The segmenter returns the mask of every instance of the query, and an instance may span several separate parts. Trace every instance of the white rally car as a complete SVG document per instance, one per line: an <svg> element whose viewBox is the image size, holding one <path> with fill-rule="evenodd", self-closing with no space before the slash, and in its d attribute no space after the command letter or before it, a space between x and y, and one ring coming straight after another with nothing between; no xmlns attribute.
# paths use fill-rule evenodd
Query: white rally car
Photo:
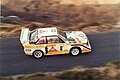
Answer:
<svg viewBox="0 0 120 80"><path fill-rule="evenodd" d="M81 53L84 53L91 52L91 46L87 37L82 31L64 31L64 33L59 31L58 31L56 27L51 27L53 28L42 28L36 29L32 31L28 31L30 30L27 28L22 28L20 39L21 42L23 46L25 54L28 55L34 56L36 58L41 58L43 56L51 55L66 54L70 54L75 56ZM61 36L60 34L61 32Z"/></svg>

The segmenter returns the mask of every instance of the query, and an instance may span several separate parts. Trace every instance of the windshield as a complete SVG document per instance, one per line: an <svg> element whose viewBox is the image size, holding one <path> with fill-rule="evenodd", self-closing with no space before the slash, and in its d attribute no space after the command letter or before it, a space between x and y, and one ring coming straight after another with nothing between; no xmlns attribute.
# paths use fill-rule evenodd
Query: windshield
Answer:
<svg viewBox="0 0 120 80"><path fill-rule="evenodd" d="M57 35L64 41L67 41L71 43L76 43L75 39L71 38L72 37L67 38L65 32L64 32L60 30L59 31L60 34Z"/></svg>
<svg viewBox="0 0 120 80"><path fill-rule="evenodd" d="M68 41L66 38L59 34L58 35L64 42Z"/></svg>
<svg viewBox="0 0 120 80"><path fill-rule="evenodd" d="M71 43L76 43L75 39L74 39L70 37L71 38L67 38L67 40Z"/></svg>

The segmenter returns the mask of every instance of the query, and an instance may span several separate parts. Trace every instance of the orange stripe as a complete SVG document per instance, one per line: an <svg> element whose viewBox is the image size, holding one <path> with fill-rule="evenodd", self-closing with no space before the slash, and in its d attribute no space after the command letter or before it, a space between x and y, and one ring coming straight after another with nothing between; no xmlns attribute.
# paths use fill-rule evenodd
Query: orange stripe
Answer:
<svg viewBox="0 0 120 80"><path fill-rule="evenodd" d="M56 44L49 44L45 45L49 47L50 46L56 46Z"/></svg>
<svg viewBox="0 0 120 80"><path fill-rule="evenodd" d="M84 48L82 51L82 53L91 52L91 50L87 49Z"/></svg>
<svg viewBox="0 0 120 80"><path fill-rule="evenodd" d="M32 55L32 53L24 53L27 55Z"/></svg>
<svg viewBox="0 0 120 80"><path fill-rule="evenodd" d="M29 45L25 45L24 48L32 48L30 49L39 48L45 48L45 46L41 46Z"/></svg>
<svg viewBox="0 0 120 80"><path fill-rule="evenodd" d="M46 54L44 55L54 55L65 54L69 54L69 51L57 51L53 52L49 52Z"/></svg>

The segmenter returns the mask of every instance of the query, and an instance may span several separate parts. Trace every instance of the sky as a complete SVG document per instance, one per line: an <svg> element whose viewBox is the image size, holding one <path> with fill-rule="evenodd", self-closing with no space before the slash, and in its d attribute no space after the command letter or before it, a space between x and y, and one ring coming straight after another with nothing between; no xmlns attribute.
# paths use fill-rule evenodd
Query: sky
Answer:
<svg viewBox="0 0 120 80"><path fill-rule="evenodd" d="M78 5L83 4L97 4L95 3L100 4L118 4L119 3L120 5L120 0L57 0L55 1L60 1L62 5L63 4L74 4ZM14 1L24 1L22 2L27 1L32 1L30 0L0 0L0 5L2 1L2 5L3 4Z"/></svg>
<svg viewBox="0 0 120 80"><path fill-rule="evenodd" d="M114 4L120 3L120 0L96 0L99 1L101 3L103 3Z"/></svg>
<svg viewBox="0 0 120 80"><path fill-rule="evenodd" d="M84 4L82 3L89 4L96 4L94 3L103 4L116 4L120 3L120 0L60 0L61 2L61 4L74 4L72 3L77 4Z"/></svg>

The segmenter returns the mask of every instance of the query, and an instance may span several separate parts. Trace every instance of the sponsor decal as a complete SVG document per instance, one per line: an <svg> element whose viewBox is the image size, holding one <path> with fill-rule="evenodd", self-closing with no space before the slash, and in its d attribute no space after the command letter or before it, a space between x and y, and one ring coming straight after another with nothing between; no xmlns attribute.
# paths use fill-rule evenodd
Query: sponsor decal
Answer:
<svg viewBox="0 0 120 80"><path fill-rule="evenodd" d="M40 35L41 34L47 32L53 32L53 33L58 31L55 29L50 29L52 30L47 29L45 30L39 30Z"/></svg>
<svg viewBox="0 0 120 80"><path fill-rule="evenodd" d="M77 38L76 37L77 42L81 43L79 42L82 42Z"/></svg>
<svg viewBox="0 0 120 80"><path fill-rule="evenodd" d="M46 30L40 30L40 32L39 30L40 34L44 33L45 32L49 32Z"/></svg>
<svg viewBox="0 0 120 80"><path fill-rule="evenodd" d="M37 34L36 39L39 39L38 35Z"/></svg>
<svg viewBox="0 0 120 80"><path fill-rule="evenodd" d="M52 45L52 48L48 51L51 52L57 51Z"/></svg>
<svg viewBox="0 0 120 80"><path fill-rule="evenodd" d="M60 46L60 50L62 51L63 50L63 46Z"/></svg>
<svg viewBox="0 0 120 80"><path fill-rule="evenodd" d="M51 32L57 32L57 30L55 29L51 29Z"/></svg>

